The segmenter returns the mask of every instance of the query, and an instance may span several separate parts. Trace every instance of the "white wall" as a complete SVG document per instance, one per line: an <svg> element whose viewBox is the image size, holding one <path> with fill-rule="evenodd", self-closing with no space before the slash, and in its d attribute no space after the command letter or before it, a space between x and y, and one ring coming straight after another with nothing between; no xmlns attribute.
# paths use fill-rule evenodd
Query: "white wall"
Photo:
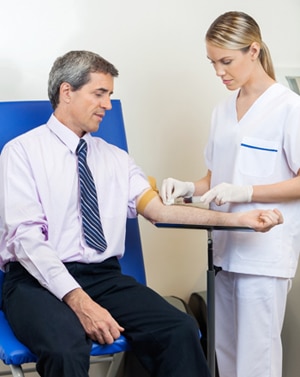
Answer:
<svg viewBox="0 0 300 377"><path fill-rule="evenodd" d="M211 2L203 0L154 0L150 1L132 0L20 0L10 1L0 0L0 100L37 99L47 99L47 83L48 73L55 58L71 49L89 49L99 53L116 65L120 72L115 87L115 98L121 98L127 130L130 152L147 173L156 177L159 187L163 178L173 176L185 180L197 179L204 173L203 150L208 133L211 110L218 100L228 94L214 74L213 69L207 60L204 43L204 34L210 23L221 13L230 10L242 10L251 14L261 26L264 40L269 46L276 67L300 67L299 37L300 33L300 0L254 0L247 2L239 0L216 0ZM161 230L141 220L141 227L149 285L163 294L173 294L187 298L191 292L205 289L206 253L206 232Z"/></svg>

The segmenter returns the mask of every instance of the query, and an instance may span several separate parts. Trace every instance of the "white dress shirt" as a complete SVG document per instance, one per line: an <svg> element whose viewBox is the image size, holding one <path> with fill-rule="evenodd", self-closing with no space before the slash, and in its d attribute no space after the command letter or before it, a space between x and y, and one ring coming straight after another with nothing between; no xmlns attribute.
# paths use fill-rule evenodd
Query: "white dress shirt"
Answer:
<svg viewBox="0 0 300 377"><path fill-rule="evenodd" d="M126 217L136 217L136 198L150 186L143 172L127 153L97 137L86 134L84 138L88 146L87 162L95 180L103 229L108 246L104 253L99 253L86 245L82 230L79 193L76 150L79 140L77 135L61 123L52 115L47 123L24 134L9 142L4 148L1 155L0 176L0 215L2 219L0 250L0 267L11 261L18 261L47 289L60 299L71 290L77 288L78 284L70 275L62 262L98 263L112 256L122 257L124 251Z"/></svg>

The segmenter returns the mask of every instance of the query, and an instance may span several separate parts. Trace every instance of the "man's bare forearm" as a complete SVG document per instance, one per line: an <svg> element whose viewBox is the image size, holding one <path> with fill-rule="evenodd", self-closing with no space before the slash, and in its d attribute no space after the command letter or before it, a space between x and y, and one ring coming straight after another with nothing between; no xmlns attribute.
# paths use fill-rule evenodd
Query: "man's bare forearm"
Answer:
<svg viewBox="0 0 300 377"><path fill-rule="evenodd" d="M283 222L283 218L279 211L269 210L253 210L248 212L236 213L228 213L209 210L191 206L182 205L177 205L167 206L163 205L159 197L155 197L146 206L142 214L144 216L152 222L176 223L185 224L211 225L222 226L239 226L252 228L258 231L266 231L270 229L274 226Z"/></svg>

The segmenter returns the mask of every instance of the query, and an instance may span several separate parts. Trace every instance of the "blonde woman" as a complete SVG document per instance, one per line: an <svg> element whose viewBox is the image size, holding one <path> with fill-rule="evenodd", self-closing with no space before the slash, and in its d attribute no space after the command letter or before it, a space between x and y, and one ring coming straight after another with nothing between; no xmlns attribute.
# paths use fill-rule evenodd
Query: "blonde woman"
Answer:
<svg viewBox="0 0 300 377"><path fill-rule="evenodd" d="M233 93L215 108L212 115L211 130L205 153L206 164L208 169L207 175L196 182L184 182L169 178L163 181L161 195L166 205L178 197L202 195L202 201L221 211L234 212L260 208L275 207L282 211L285 220L283 225L274 228L267 234L232 232L214 232L214 264L223 269L216 275L216 348L220 377L280 377L282 373L282 353L281 334L288 292L297 267L300 241L300 152L300 97L284 86L276 82L272 61L267 47L262 39L259 26L253 18L243 12L227 12L216 19L209 28L206 35L207 56L223 84Z"/></svg>

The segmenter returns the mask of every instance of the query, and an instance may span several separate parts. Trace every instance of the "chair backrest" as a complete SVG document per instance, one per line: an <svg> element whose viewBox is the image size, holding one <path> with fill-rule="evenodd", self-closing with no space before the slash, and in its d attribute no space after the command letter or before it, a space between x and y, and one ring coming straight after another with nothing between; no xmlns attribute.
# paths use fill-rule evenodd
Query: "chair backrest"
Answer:
<svg viewBox="0 0 300 377"><path fill-rule="evenodd" d="M47 122L48 119L52 112L52 108L49 101L14 101L12 102L0 102L0 151L7 142L13 138L31 129ZM135 277L141 284L146 284L146 280L142 250L138 221L137 219L127 219L125 250L125 256L120 260L123 272ZM128 150L122 110L121 104L120 100L116 99L112 101L112 110L107 112L98 130L95 135L103 138L108 142L117 146L124 150ZM0 308L1 306L1 299L3 275L0 270Z"/></svg>

